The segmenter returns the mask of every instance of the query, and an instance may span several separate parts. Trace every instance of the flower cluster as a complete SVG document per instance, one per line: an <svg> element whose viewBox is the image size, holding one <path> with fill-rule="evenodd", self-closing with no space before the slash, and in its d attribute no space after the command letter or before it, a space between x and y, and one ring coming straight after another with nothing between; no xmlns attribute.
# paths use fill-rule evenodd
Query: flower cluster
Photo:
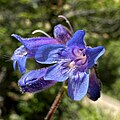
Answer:
<svg viewBox="0 0 120 120"><path fill-rule="evenodd" d="M101 88L99 80L96 75L93 67L96 63L99 57L104 54L105 50L106 49L102 46L94 47L94 48L86 46L84 39L85 35L85 31L83 30L78 30L73 34L72 35L72 31L68 29L64 26L60 24L54 27L54 38L48 36L48 37L25 38L23 38L15 34L11 35L14 37L22 43L23 45L16 49L12 57L11 56L11 60L13 60L13 65L14 69L16 68L16 64L18 64L18 68L21 73L24 73L26 69L26 62L27 58L34 58L38 63L43 64L49 64L52 66L45 68L44 68L37 70L33 70L29 72L22 76L20 80L19 79L18 84L20 87L22 92L36 92L41 91L53 85L58 82L63 82L67 80L68 82L68 96L73 100L80 100L86 95L93 101L97 100L100 96L100 92ZM88 70L91 69L91 72Z"/></svg>

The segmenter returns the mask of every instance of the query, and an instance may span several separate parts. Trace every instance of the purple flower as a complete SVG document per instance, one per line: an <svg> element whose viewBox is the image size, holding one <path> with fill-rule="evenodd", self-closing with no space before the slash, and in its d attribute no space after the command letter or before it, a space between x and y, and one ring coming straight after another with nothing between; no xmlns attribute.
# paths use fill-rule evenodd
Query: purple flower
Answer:
<svg viewBox="0 0 120 120"><path fill-rule="evenodd" d="M54 31L55 40L54 38L44 37L28 38L23 38L18 35L14 34L12 34L12 38L13 37L20 41L23 45L16 49L12 57L11 56L11 60L13 60L13 66L15 70L16 68L16 64L18 64L18 68L21 73L24 73L26 69L26 62L27 58L34 58L36 52L38 48L39 47L45 44L62 44L69 39L70 39L71 36L69 35L71 35L68 29L63 26L59 24L60 25L55 26Z"/></svg>
<svg viewBox="0 0 120 120"><path fill-rule="evenodd" d="M43 79L45 78L43 78L46 73L47 69L48 68L42 68L44 69L37 70L33 70L22 76L20 80L19 79L18 84L20 87L22 92L31 92L29 93L33 92L31 93L35 92L39 92L50 87L51 86L53 86L56 82L57 81L50 80L48 81Z"/></svg>
<svg viewBox="0 0 120 120"><path fill-rule="evenodd" d="M92 48L86 46L84 41L85 31L81 30L77 30L72 37L66 44L67 45L55 44L44 45L38 48L37 52L36 50L35 58L37 62L44 64L53 64L54 62L54 65L50 66L47 71L44 77L45 80L52 80L52 79L58 82L62 82L66 80L68 80L68 95L71 99L76 100L80 100L87 94L89 85L89 73L88 69L93 67L93 66L97 61L100 56L105 52L105 50L103 46L100 46Z"/></svg>
<svg viewBox="0 0 120 120"><path fill-rule="evenodd" d="M69 40L72 35L71 34L68 29L64 27L65 26L58 24L60 25L55 26L54 29L54 34L55 38L56 39L47 37L29 38L22 38L19 36L15 34L11 35L20 41L23 45L16 49L12 57L11 56L11 60L13 60L13 64L14 70L16 67L16 63L18 64L18 68L21 73L24 73L26 69L25 64L26 66L26 59L29 58L34 58L36 52L39 47L45 44L65 44L67 40ZM44 69L37 70L33 70L29 72L22 76L20 80L19 79L18 84L20 87L22 92L36 92L41 91L48 88L49 87L55 84L57 82L52 79L48 81L44 80L43 76L44 77L45 76L47 69L48 68L44 68Z"/></svg>
<svg viewBox="0 0 120 120"><path fill-rule="evenodd" d="M11 60L13 60L13 67L15 71L16 67L16 64L18 64L18 68L21 73L24 73L26 69L25 67L27 56L28 58L28 54L26 48L25 49L24 45L21 46L15 50L14 54L12 55Z"/></svg>
<svg viewBox="0 0 120 120"><path fill-rule="evenodd" d="M65 44L66 44L66 43L72 36L71 32L68 30L70 29L68 29L64 26L60 24L59 24L55 26L54 29L54 37L60 42L58 43Z"/></svg>
<svg viewBox="0 0 120 120"><path fill-rule="evenodd" d="M90 68L90 74L89 81L89 85L87 93L87 95L91 100L96 101L100 96L101 86L101 82L99 78L98 80L96 73L95 74L95 70L94 66L91 70Z"/></svg>
<svg viewBox="0 0 120 120"><path fill-rule="evenodd" d="M87 93L87 95L90 99L95 101L96 100L100 97L100 92L101 88L99 80L96 75L94 71L93 65L94 65L99 57L103 54L105 50L104 47L100 46L94 48L88 47L86 46L84 41L85 31L81 30L78 30L72 37L72 29L70 23L69 25L71 29L70 30L70 31L64 26L60 24L54 27L54 38L53 38L48 35L48 37L27 38L23 38L15 34L11 35L20 41L23 45L16 49L12 57L11 56L11 60L13 60L13 65L14 69L16 68L16 64L18 64L18 68L21 73L24 73L26 69L26 62L27 58L35 58L38 63L45 64L55 64L51 66L51 67L39 70L33 70L22 76L18 83L20 87L22 92L36 92L41 91L53 85L57 82L62 82L66 80L68 80L68 95L71 99L76 100L81 100ZM90 76L88 70L90 67L91 71Z"/></svg>

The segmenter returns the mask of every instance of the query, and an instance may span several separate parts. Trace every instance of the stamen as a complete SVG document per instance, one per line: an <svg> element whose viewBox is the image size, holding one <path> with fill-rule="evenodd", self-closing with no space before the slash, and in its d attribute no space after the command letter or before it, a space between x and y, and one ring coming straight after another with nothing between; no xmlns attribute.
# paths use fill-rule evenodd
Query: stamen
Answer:
<svg viewBox="0 0 120 120"><path fill-rule="evenodd" d="M73 29L69 21L65 16L61 15L60 15L57 17L63 18L69 26L70 27L70 31L73 33L74 33Z"/></svg>
<svg viewBox="0 0 120 120"><path fill-rule="evenodd" d="M50 38L52 37L45 32L41 30L35 30L31 33L34 34L40 32L38 33L42 33L48 37Z"/></svg>
<svg viewBox="0 0 120 120"><path fill-rule="evenodd" d="M73 60L69 65L70 68L75 68L75 62Z"/></svg>

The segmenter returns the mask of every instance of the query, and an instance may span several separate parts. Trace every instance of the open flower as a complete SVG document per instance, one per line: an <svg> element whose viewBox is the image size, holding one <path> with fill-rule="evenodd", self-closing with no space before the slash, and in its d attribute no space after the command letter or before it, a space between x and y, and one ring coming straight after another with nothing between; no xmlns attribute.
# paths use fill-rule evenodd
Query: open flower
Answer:
<svg viewBox="0 0 120 120"><path fill-rule="evenodd" d="M57 82L64 82L62 81L68 80L68 95L71 99L76 100L81 100L87 93L87 95L90 99L95 101L96 100L100 97L100 92L101 88L99 80L96 75L93 66L96 62L99 57L103 54L105 50L104 47L100 46L94 48L88 47L86 46L84 41L85 31L81 30L79 30L72 36L73 31L71 26L69 22L64 16L60 16L66 20L71 30L67 29L64 25L59 24L54 27L54 38L51 37L44 32L40 30L34 31L34 33L39 32L45 33L44 34L48 37L27 38L23 38L15 34L11 35L20 41L23 45L16 49L12 57L11 56L11 60L13 60L13 65L14 69L16 68L16 64L18 64L18 68L21 73L24 73L26 69L26 62L27 58L35 58L38 63L45 64L54 64L54 65L48 68L46 68L38 70L33 70L22 76L18 83L20 87L22 92L37 92L45 89L53 85ZM88 70L90 67L90 76Z"/></svg>
<svg viewBox="0 0 120 120"><path fill-rule="evenodd" d="M39 47L45 44L65 44L71 37L72 36L70 31L67 28L60 24L59 24L54 27L54 35L55 39L48 36L49 37L45 37L29 38L23 38L15 34L12 34L12 36L19 40L23 45L16 49L12 57L11 56L11 60L13 60L13 64L14 70L16 67L16 63L18 64L18 68L21 73L24 73L26 69L26 62L27 58L34 58L36 52ZM52 86L57 82L52 79L48 81L44 80L43 76L44 77L45 76L47 69L48 68L42 68L44 69L34 70L33 70L29 72L22 76L18 82L18 86L19 85L22 92L28 92L32 93L34 92L36 93L48 88L48 87Z"/></svg>
<svg viewBox="0 0 120 120"><path fill-rule="evenodd" d="M36 52L35 57L36 61L43 64L53 64L54 62L54 65L50 66L47 71L44 77L45 80L54 80L58 82L62 82L66 80L68 80L68 95L71 99L76 100L80 100L86 95L88 91L89 81L89 73L88 69L93 67L93 66L97 61L100 56L105 52L105 50L103 46L93 47L95 48L88 47L86 46L84 41L85 31L81 30L77 30L72 37L66 44L67 45L59 44L49 44L40 46Z"/></svg>
<svg viewBox="0 0 120 120"><path fill-rule="evenodd" d="M67 40L69 40L71 36L71 34L69 30L62 25L60 24L56 26L55 26L54 30L54 34L55 38L49 37L51 36L46 37L42 37L28 38L23 38L20 36L16 34L12 34L12 38L13 37L20 41L23 45L22 44L19 48L18 47L15 51L12 57L11 56L11 60L13 60L13 66L15 70L16 68L16 63L18 64L18 68L21 73L24 73L26 69L26 62L27 58L34 58L36 52L38 48L39 47L45 44L65 44Z"/></svg>

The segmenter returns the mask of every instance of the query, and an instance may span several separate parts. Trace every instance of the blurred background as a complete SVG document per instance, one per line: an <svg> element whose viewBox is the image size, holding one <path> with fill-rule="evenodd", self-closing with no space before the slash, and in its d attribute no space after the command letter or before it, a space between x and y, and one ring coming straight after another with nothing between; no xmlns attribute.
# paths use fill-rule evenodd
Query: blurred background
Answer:
<svg viewBox="0 0 120 120"><path fill-rule="evenodd" d="M22 75L20 74L18 70L16 71L13 70L12 62L10 59L15 49L22 44L10 36L14 33L20 35L23 37L30 37L43 36L42 34L38 33L34 35L31 34L33 30L39 29L43 30L52 36L53 36L53 30L54 26L60 23L68 27L68 26L64 20L57 16L61 14L67 17L72 25L75 31L79 29L83 29L86 31L86 35L85 39L88 46L96 46L100 45L105 46L106 50L105 54L99 59L99 65L98 69L100 78L102 82L102 91L106 97L99 100L96 106L96 102L92 102L86 98L81 101L77 102L70 100L67 96L67 94L64 95L57 110L54 115L53 120L107 120L105 119L114 120L119 120L120 118L120 82L120 0L50 0L0 0L0 120L43 120L49 109L62 83L58 83L54 86L50 88L45 91L35 94L23 94L21 93L17 84L18 81ZM31 59L27 61L27 71L29 71L36 68L35 61ZM116 109L117 114L113 115L113 113ZM109 103L113 106L110 108ZM103 108L105 103L105 109ZM116 108L114 111L114 106Z"/></svg>

